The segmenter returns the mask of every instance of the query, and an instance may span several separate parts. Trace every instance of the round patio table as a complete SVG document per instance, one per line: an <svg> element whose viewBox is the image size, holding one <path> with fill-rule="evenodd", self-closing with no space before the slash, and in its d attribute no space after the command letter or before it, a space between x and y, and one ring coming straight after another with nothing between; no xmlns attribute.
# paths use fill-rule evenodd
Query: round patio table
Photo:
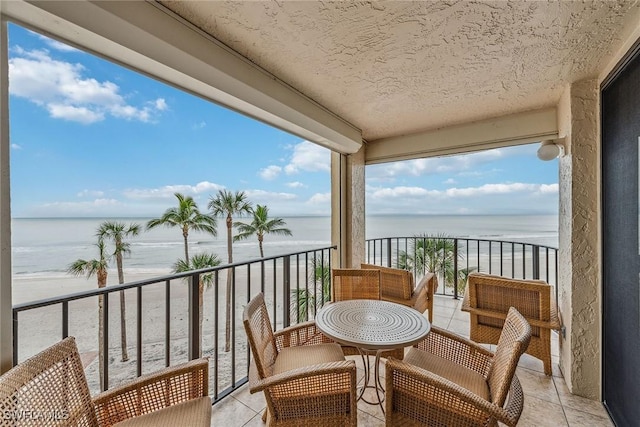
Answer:
<svg viewBox="0 0 640 427"><path fill-rule="evenodd" d="M356 299L337 302L325 305L318 312L315 319L317 328L326 335L341 344L358 348L362 356L367 356L365 366L365 381L358 398L369 404L379 404L384 413L380 392L385 392L379 377L380 354L385 350L410 346L424 339L429 332L431 327L427 318L413 308L390 302L378 300L364 300ZM368 355L375 352L374 376L374 386L369 385L369 373L370 369ZM364 391L368 388L375 388L378 402L371 402L363 399Z"/></svg>

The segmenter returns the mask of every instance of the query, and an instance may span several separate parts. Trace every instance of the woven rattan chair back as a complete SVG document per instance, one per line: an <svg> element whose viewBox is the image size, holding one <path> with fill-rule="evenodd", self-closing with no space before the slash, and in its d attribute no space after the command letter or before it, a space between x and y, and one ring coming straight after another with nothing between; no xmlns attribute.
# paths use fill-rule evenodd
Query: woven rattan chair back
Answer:
<svg viewBox="0 0 640 427"><path fill-rule="evenodd" d="M78 426L97 427L98 425L80 357L73 337L68 337L18 365L0 377L0 404L0 426L9 426L22 425L17 421L22 419L25 425L52 426Z"/></svg>
<svg viewBox="0 0 640 427"><path fill-rule="evenodd" d="M516 307L521 314L527 318L544 320L549 321L549 316L550 286L546 285L534 288L518 288L507 285L503 282L494 281L484 276L477 275L471 278L473 284L470 290L475 291L472 297L476 299L477 303L477 308L490 311L497 311L506 312L511 307ZM503 320L485 316L478 316L478 324L501 328ZM538 337L540 334L539 328L535 327L532 330L532 335ZM483 282L481 286L474 285L479 281Z"/></svg>
<svg viewBox="0 0 640 427"><path fill-rule="evenodd" d="M271 324L263 294L259 293L246 306L243 313L243 323L247 335L254 359L258 375L262 379L271 376L273 367L278 353Z"/></svg>
<svg viewBox="0 0 640 427"><path fill-rule="evenodd" d="M509 309L489 372L487 378L491 395L491 401L497 405L502 406L506 399L519 360L521 356L526 350L529 344L531 337L531 328L527 320L513 307Z"/></svg>
<svg viewBox="0 0 640 427"><path fill-rule="evenodd" d="M332 294L334 302L353 299L380 299L380 270L356 269L332 269Z"/></svg>
<svg viewBox="0 0 640 427"><path fill-rule="evenodd" d="M414 290L414 282L413 275L410 271L394 268L383 267L371 264L366 264L364 263L360 265L362 269L379 269L381 273L380 281L381 295L382 299L386 298L403 299L407 300L411 298Z"/></svg>
<svg viewBox="0 0 640 427"><path fill-rule="evenodd" d="M560 322L555 301L552 297L554 288L542 280L533 280L517 279L482 273L471 273L469 277L461 310L470 312L470 339L479 343L497 344L502 331L502 327L506 314L510 307L515 307L527 320L531 324L532 336L527 353L541 360L544 366L545 375L552 375L551 358L551 329L560 329Z"/></svg>

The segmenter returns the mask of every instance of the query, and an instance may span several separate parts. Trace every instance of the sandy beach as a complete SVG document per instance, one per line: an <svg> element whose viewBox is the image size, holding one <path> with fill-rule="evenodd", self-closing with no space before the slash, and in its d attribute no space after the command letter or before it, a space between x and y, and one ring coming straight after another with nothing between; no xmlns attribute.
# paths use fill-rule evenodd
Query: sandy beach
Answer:
<svg viewBox="0 0 640 427"><path fill-rule="evenodd" d="M222 271L219 276L217 293L214 286L204 292L203 338L202 343L203 355L209 357L211 394L216 383L219 392L232 384L231 372L232 352L224 353L225 303L226 274ZM142 290L142 368L144 374L164 367L165 360L166 298L165 281L146 286ZM119 292L112 293L109 298L109 386L112 387L136 376L136 351L137 289L125 290L127 323L128 362L121 362L120 331L120 307ZM91 297L69 303L69 335L75 337L84 362L87 376L92 393L99 392L98 363L98 297ZM18 352L20 362L62 338L62 307L58 305L30 310L19 313ZM96 279L61 275L16 277L13 283L13 305L97 288ZM236 270L234 298L234 331L235 375L237 380L245 376L247 372L247 348L246 337L242 324L242 311L248 299L260 291L260 268L257 264L251 271L250 287L246 267ZM187 286L183 280L172 280L170 284L170 344L171 364L188 361L188 315ZM269 307L273 304L274 284L273 265L265 265L265 294ZM282 289L281 270L278 266L276 273L277 323L282 324ZM126 281L131 282L160 276L145 274L127 274L125 269ZM215 334L216 303L218 323L218 354L214 352ZM110 271L109 284L113 284L118 274ZM306 279L301 275L302 284Z"/></svg>

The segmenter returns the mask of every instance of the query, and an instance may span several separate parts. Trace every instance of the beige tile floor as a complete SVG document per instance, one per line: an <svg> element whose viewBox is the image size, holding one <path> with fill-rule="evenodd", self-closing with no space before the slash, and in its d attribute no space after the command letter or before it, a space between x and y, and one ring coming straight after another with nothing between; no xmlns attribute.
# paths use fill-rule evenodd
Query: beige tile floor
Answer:
<svg viewBox="0 0 640 427"><path fill-rule="evenodd" d="M518 425L524 427L583 427L609 427L613 425L601 403L572 395L568 391L558 367L558 342L555 332L552 336L552 349L553 377L546 377L543 372L542 362L525 354L521 358L517 373L525 393L525 407ZM251 395L245 386L214 406L211 426L233 427L250 426L263 426L261 415L265 407L265 403L262 393ZM436 297L434 304L434 324L467 337L469 333L469 314L460 311L461 301L446 297ZM384 426L384 416L378 406L373 406L360 401L358 405L358 425L368 427ZM361 368L363 364L355 357L357 365ZM364 372L359 369L361 382ZM368 394L368 400L373 400L373 396Z"/></svg>

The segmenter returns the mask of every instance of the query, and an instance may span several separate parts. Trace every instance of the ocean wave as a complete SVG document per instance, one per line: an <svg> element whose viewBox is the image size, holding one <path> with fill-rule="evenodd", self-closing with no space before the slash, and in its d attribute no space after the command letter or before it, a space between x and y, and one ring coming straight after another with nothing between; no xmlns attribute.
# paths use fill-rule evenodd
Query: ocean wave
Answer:
<svg viewBox="0 0 640 427"><path fill-rule="evenodd" d="M69 278L74 276L66 272L66 270L50 270L46 271L33 272L31 271L18 272L14 271L12 275L16 278L25 279L53 278Z"/></svg>
<svg viewBox="0 0 640 427"><path fill-rule="evenodd" d="M46 270L48 271L28 272L13 272L13 276L17 278L26 279L53 278L71 278L76 276L70 274L65 270ZM163 276L171 273L171 269L166 267L151 267L129 268L124 268L125 279L127 274L136 275L146 275L151 277L156 276ZM109 277L117 277L117 269L113 268L109 268L107 271ZM93 278L89 280L96 280ZM80 277L85 277L84 275Z"/></svg>
<svg viewBox="0 0 640 427"><path fill-rule="evenodd" d="M133 242L129 245L134 246L136 246L149 248L158 247L164 247L183 246L185 242L177 241L163 241L161 242Z"/></svg>
<svg viewBox="0 0 640 427"><path fill-rule="evenodd" d="M44 245L22 246L15 246L11 248L14 253L27 253L48 252L54 250L58 252L62 250L67 251L84 251L96 246L93 245L61 244L57 244Z"/></svg>
<svg viewBox="0 0 640 427"><path fill-rule="evenodd" d="M274 246L300 246L311 245L326 246L331 244L331 241L308 240L292 240L290 241L288 240L286 241L263 242L265 246L269 245ZM256 244L258 243L253 243Z"/></svg>

